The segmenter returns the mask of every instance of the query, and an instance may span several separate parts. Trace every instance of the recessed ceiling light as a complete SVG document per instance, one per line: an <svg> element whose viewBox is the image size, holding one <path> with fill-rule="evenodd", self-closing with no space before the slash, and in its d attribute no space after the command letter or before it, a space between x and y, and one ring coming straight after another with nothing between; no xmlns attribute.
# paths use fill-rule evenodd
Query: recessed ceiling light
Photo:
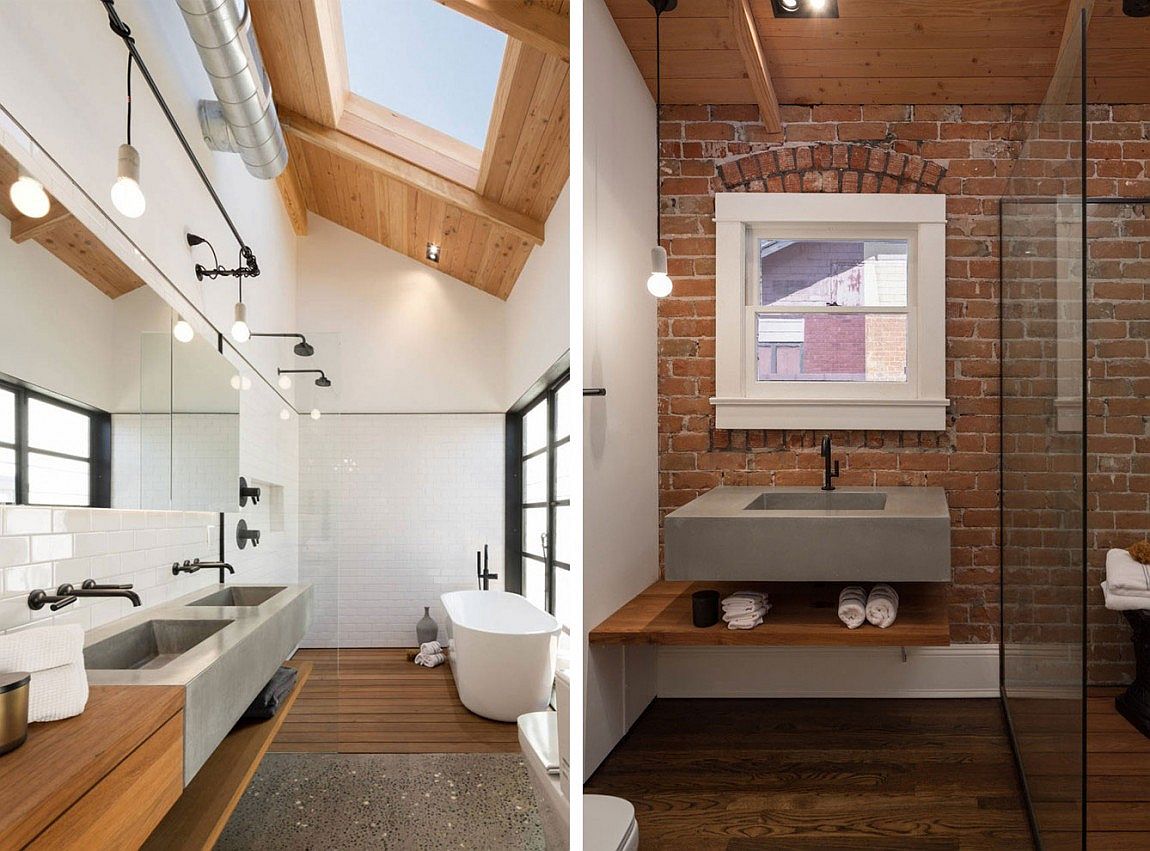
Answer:
<svg viewBox="0 0 1150 851"><path fill-rule="evenodd" d="M426 250L426 259L438 264L440 255L440 246L435 243L428 243Z"/></svg>
<svg viewBox="0 0 1150 851"><path fill-rule="evenodd" d="M781 5L786 9L792 11L798 9L798 0L780 0Z"/></svg>
<svg viewBox="0 0 1150 851"><path fill-rule="evenodd" d="M839 18L838 0L770 0L775 18Z"/></svg>

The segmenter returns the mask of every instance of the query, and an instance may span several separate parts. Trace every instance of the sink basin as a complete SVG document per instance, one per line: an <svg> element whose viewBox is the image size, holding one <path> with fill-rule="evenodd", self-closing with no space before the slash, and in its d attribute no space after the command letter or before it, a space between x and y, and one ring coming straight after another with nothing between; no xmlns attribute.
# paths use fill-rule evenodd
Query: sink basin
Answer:
<svg viewBox="0 0 1150 851"><path fill-rule="evenodd" d="M885 507L887 498L884 492L821 491L815 492L783 492L776 490L763 493L751 501L743 510L796 511L857 511L861 510L880 511Z"/></svg>
<svg viewBox="0 0 1150 851"><path fill-rule="evenodd" d="M747 487L719 486L666 516L664 525L665 575L668 580L719 581L891 582L948 582L951 578L950 551L950 516L944 489L936 487L840 487L828 492L816 487Z"/></svg>
<svg viewBox="0 0 1150 851"><path fill-rule="evenodd" d="M153 670L163 667L233 622L229 620L148 620L92 645L84 649L85 668L91 670Z"/></svg>
<svg viewBox="0 0 1150 851"><path fill-rule="evenodd" d="M191 606L240 607L253 607L258 606L285 590L286 586L229 586L187 604Z"/></svg>

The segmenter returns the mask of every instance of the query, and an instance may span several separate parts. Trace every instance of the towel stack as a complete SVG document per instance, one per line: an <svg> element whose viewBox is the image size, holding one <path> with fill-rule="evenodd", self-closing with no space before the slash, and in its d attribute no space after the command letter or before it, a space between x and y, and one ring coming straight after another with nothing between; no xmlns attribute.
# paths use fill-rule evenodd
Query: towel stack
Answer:
<svg viewBox="0 0 1150 851"><path fill-rule="evenodd" d="M1106 608L1119 611L1150 609L1150 565L1143 564L1134 559L1126 550L1112 549L1107 552L1106 565L1106 580L1102 584Z"/></svg>
<svg viewBox="0 0 1150 851"><path fill-rule="evenodd" d="M857 629L865 622L884 629L892 625L897 618L899 601L898 593L890 584L878 583L872 589L868 595L861 585L849 585L840 592L838 614L841 621L850 629Z"/></svg>
<svg viewBox="0 0 1150 851"><path fill-rule="evenodd" d="M30 672L28 722L56 721L79 714L84 710L88 697L88 683L83 660L84 630L78 625L73 624L23 630L0 637L0 671L8 672L25 671Z"/></svg>
<svg viewBox="0 0 1150 851"><path fill-rule="evenodd" d="M426 642L420 645L419 651L414 660L415 664L430 668L434 668L442 664L446 661L446 656L441 645L437 640L430 642Z"/></svg>
<svg viewBox="0 0 1150 851"><path fill-rule="evenodd" d="M722 600L723 619L727 624L729 629L752 629L762 623L764 615L771 609L767 593L752 591L741 591L733 594Z"/></svg>

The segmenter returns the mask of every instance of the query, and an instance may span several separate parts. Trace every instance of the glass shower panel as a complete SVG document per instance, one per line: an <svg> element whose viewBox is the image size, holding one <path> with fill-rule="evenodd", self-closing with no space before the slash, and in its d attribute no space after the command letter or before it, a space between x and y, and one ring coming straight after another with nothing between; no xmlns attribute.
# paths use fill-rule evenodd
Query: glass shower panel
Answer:
<svg viewBox="0 0 1150 851"><path fill-rule="evenodd" d="M1084 820L1084 702L1083 698L1086 469L1084 414L1084 312L1085 308L1084 227L1084 107L1081 94L1084 69L1080 51L1068 50L1057 68L1047 99L1028 128L1001 206L1001 472L1002 692L1017 757L1029 799L1035 829L1046 849L1081 848ZM1082 45L1081 30L1072 36L1070 45Z"/></svg>

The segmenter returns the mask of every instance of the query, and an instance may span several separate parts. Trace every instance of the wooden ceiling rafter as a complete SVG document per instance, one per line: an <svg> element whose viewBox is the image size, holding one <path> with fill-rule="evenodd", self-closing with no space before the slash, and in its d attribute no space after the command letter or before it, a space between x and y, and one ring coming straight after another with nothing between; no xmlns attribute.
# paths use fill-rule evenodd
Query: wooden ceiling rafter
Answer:
<svg viewBox="0 0 1150 851"><path fill-rule="evenodd" d="M569 17L566 3L545 3L538 0L435 0L442 5L504 33L510 38L569 62L570 58Z"/></svg>
<svg viewBox="0 0 1150 851"><path fill-rule="evenodd" d="M761 120L768 133L782 134L781 112L751 7L750 0L730 0L729 14L733 30L760 113Z"/></svg>

